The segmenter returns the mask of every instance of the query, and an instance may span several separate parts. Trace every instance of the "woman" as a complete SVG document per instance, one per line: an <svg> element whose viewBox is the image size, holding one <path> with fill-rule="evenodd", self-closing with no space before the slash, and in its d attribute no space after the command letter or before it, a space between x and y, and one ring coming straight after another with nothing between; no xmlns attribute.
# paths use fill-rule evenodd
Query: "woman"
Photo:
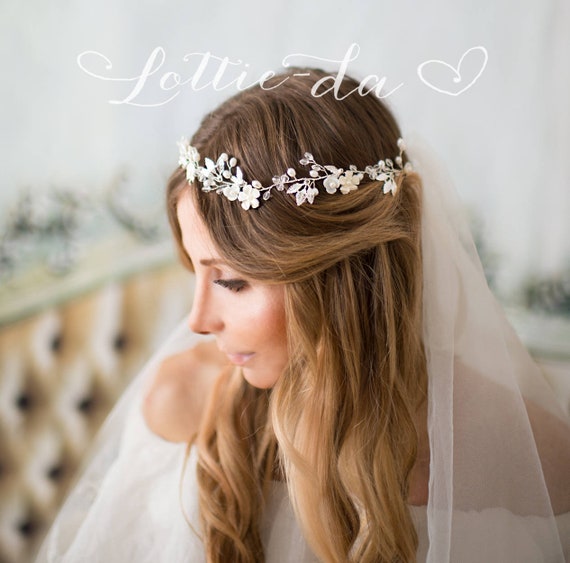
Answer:
<svg viewBox="0 0 570 563"><path fill-rule="evenodd" d="M124 444L75 540L61 543L69 561L75 550L98 560L105 549L91 539L94 525L108 514L138 516L115 540L125 549L122 560L202 560L208 561L562 561L568 556L570 436L567 417L499 310L486 285L468 234L456 214L458 207L441 178L432 179L428 161L419 172L410 167L397 123L387 107L374 97L354 94L339 100L330 93L314 97L310 87L325 74L308 68L309 76L294 76L293 71L240 94L207 116L190 143L182 143L180 165L168 184L168 213L183 262L196 274L194 304L189 318L190 329L216 339L166 359L146 390L142 407L147 426L168 442L195 442L179 493L190 528L168 527L177 509L150 492L152 519L138 513L132 497L160 487L151 478L172 471L172 464L140 453L150 438L138 442L137 447ZM136 481L130 495L117 491L125 485L118 467L131 467ZM171 549L168 555L140 549L140 542ZM339 96L341 98L358 85L351 79L344 79Z"/></svg>

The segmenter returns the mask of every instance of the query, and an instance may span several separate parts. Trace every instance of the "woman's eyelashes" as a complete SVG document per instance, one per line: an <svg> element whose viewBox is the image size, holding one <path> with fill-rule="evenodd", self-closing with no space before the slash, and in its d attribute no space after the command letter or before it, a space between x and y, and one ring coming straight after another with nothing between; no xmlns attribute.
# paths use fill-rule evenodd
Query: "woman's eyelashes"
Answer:
<svg viewBox="0 0 570 563"><path fill-rule="evenodd" d="M247 286L247 282L243 280L235 279L217 279L212 282L232 291L237 292L241 291L243 289Z"/></svg>

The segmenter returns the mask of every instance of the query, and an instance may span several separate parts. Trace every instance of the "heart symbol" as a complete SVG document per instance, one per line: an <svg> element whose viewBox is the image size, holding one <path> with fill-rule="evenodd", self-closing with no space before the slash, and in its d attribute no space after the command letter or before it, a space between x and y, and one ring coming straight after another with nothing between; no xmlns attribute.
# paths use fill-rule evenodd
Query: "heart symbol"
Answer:
<svg viewBox="0 0 570 563"><path fill-rule="evenodd" d="M428 60L419 65L417 71L418 75L422 82L435 91L453 96L456 96L464 92L472 86L476 82L483 72L487 64L488 58L487 50L482 46L474 46L467 50L461 57L457 66L458 67L454 67L444 61L438 60ZM442 65L451 70L454 74L453 82L457 84L461 83L462 79L460 71L464 58L473 51L479 51L483 53L483 63L481 68L471 82L458 92L453 92L436 86L427 80L423 75L423 70L426 65Z"/></svg>

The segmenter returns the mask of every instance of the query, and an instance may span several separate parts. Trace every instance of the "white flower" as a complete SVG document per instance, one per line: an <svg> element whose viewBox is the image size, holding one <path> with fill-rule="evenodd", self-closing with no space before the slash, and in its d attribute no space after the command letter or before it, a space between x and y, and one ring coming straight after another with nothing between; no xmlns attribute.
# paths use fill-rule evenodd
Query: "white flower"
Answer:
<svg viewBox="0 0 570 563"><path fill-rule="evenodd" d="M333 174L328 176L324 179L323 184L326 190L329 194L334 194L340 186L340 182L338 177Z"/></svg>
<svg viewBox="0 0 570 563"><path fill-rule="evenodd" d="M235 201L238 197L240 192L240 187L238 184L234 183L233 184L225 186L222 191L223 195L229 200L231 201Z"/></svg>
<svg viewBox="0 0 570 563"><path fill-rule="evenodd" d="M260 191L248 184L243 187L241 192L239 193L238 198L241 203L243 209L246 210L250 209L250 207L256 209L259 205L259 201Z"/></svg>
<svg viewBox="0 0 570 563"><path fill-rule="evenodd" d="M199 168L197 164L198 163L189 163L187 167L186 168L186 177L189 182L193 182L195 179L199 174Z"/></svg>
<svg viewBox="0 0 570 563"><path fill-rule="evenodd" d="M189 182L193 182L198 175L199 171L199 165L200 155L196 148L190 145L188 139L183 139L178 143L179 149L179 165L186 170L186 177Z"/></svg>
<svg viewBox="0 0 570 563"><path fill-rule="evenodd" d="M343 194L346 194L357 189L360 181L362 179L363 175L360 173L355 174L353 171L349 170L344 173L339 179L341 185L340 190Z"/></svg>
<svg viewBox="0 0 570 563"><path fill-rule="evenodd" d="M278 189L276 190L282 191L285 187L286 182L290 179L289 178L286 174L283 174L279 176L274 176L272 179L273 185Z"/></svg>
<svg viewBox="0 0 570 563"><path fill-rule="evenodd" d="M239 198L242 187L246 186L246 182L243 178L243 174L240 168L236 166L236 171L235 175L231 175L228 170L224 172L228 172L230 182L224 182L222 192L225 197L230 201L234 201Z"/></svg>
<svg viewBox="0 0 570 563"><path fill-rule="evenodd" d="M179 150L179 163L181 167L185 167L188 161L188 156L189 142L186 138L181 138L177 143Z"/></svg>

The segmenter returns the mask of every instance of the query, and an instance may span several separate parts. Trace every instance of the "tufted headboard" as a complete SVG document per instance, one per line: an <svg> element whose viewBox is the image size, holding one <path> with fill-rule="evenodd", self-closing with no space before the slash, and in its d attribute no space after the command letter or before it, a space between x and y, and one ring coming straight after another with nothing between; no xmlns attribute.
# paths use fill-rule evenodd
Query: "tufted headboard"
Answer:
<svg viewBox="0 0 570 563"><path fill-rule="evenodd" d="M29 562L54 517L73 478L74 473L100 424L129 380L189 308L191 296L189 277L177 267L169 266L103 285L95 290L0 328L0 563Z"/></svg>

